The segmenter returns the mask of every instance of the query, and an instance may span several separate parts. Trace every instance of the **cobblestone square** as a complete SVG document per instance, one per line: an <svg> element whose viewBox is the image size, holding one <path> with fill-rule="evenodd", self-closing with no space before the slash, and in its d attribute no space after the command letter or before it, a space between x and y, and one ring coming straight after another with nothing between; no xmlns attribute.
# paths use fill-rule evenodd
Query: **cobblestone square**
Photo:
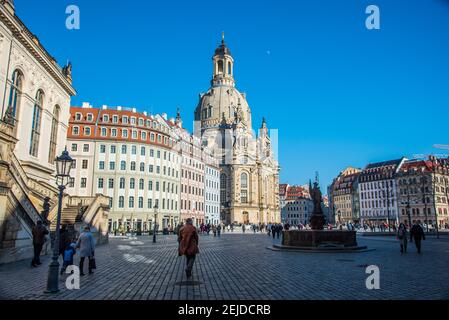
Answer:
<svg viewBox="0 0 449 320"><path fill-rule="evenodd" d="M361 253L307 253L274 251L266 249L274 243L271 238L262 234L225 233L220 237L200 235L200 252L194 265L193 278L197 285L185 285L184 258L177 255L177 242L175 236L159 236L156 244L152 244L152 238L147 236L131 238L111 238L109 244L98 247L96 251L97 269L94 274L81 277L80 290L69 290L65 288L65 274L60 280L60 292L52 295L44 294L50 257L42 257L43 264L37 268L31 268L29 260L0 266L0 299L54 299L157 300L185 300L260 299L267 300L308 299L449 299L449 276L447 269L449 262L449 237L443 235L440 240L430 236L423 243L423 253L418 255L413 245L409 245L409 253L400 256L398 243L391 237L359 237L359 243L375 250ZM364 282L368 276L365 272L366 265L377 265L380 270L380 290L367 290Z"/></svg>

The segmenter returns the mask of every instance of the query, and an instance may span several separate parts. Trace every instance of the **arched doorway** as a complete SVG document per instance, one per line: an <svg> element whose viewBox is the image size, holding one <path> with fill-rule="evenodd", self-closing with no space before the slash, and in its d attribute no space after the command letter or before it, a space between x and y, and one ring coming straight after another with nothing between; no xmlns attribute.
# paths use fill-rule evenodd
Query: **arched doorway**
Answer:
<svg viewBox="0 0 449 320"><path fill-rule="evenodd" d="M245 210L242 214L243 222L245 224L249 224L249 213L246 211Z"/></svg>

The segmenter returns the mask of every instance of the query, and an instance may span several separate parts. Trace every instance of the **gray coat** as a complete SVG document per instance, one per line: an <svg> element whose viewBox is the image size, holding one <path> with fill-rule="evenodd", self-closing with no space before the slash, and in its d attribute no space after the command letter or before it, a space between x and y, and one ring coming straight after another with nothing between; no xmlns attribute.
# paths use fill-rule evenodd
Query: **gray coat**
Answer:
<svg viewBox="0 0 449 320"><path fill-rule="evenodd" d="M93 237L91 232L87 232L85 231L81 233L77 242L77 246L76 247L80 249L79 251L80 257L87 257L92 256L95 249L95 240Z"/></svg>

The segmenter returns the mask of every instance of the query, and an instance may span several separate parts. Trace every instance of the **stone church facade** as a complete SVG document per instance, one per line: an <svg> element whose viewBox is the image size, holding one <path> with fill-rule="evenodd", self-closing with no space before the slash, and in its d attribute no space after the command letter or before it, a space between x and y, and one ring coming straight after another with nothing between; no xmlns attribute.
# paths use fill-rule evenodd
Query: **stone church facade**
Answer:
<svg viewBox="0 0 449 320"><path fill-rule="evenodd" d="M220 161L220 180L221 220L227 223L261 223L280 222L279 185L279 166L272 149L272 143L267 125L264 118L257 135L252 126L251 110L246 99L246 94L240 92L235 88L234 71L234 59L229 49L226 45L223 38L221 44L215 51L213 58L213 76L210 89L206 93L200 94L198 105L195 112L194 134L202 138L202 143L213 151L213 155Z"/></svg>

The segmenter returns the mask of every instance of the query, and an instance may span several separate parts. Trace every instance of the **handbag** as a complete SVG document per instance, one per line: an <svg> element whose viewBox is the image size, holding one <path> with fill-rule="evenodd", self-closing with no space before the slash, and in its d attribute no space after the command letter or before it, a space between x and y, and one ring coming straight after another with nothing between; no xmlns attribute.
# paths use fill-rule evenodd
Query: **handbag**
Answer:
<svg viewBox="0 0 449 320"><path fill-rule="evenodd" d="M96 269L96 262L94 257L93 257L89 259L89 269Z"/></svg>

